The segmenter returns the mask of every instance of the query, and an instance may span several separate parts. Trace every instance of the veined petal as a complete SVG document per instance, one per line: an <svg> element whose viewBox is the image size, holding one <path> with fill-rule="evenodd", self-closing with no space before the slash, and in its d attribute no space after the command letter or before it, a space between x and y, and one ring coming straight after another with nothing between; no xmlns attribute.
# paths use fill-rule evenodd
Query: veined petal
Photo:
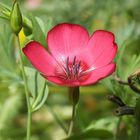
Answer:
<svg viewBox="0 0 140 140"><path fill-rule="evenodd" d="M55 70L54 66L56 65L55 59L48 53L44 47L42 47L42 45L35 41L33 41L29 43L23 48L24 55L25 54L35 68L42 73L48 75L53 75L54 73L54 68Z"/></svg>
<svg viewBox="0 0 140 140"><path fill-rule="evenodd" d="M89 78L84 81L80 82L80 85L88 85L93 84L106 77L110 75L115 71L115 67L116 67L115 63L110 63L112 64L109 64L103 67L98 69L98 68L92 71L92 72Z"/></svg>
<svg viewBox="0 0 140 140"><path fill-rule="evenodd" d="M52 82L53 83L57 84L58 85L71 87L80 86L80 82L79 81L69 82L67 81L65 82L60 79L56 76L50 76L42 75L43 77L47 79L47 80Z"/></svg>
<svg viewBox="0 0 140 140"><path fill-rule="evenodd" d="M48 43L49 49L53 56L58 58L59 57L70 57L72 55L73 57L75 53L76 55L81 49L85 49L83 48L87 46L86 45L89 39L89 35L86 29L79 25L75 24L72 24L64 23L56 26L51 30L49 32L47 37L47 41Z"/></svg>
<svg viewBox="0 0 140 140"><path fill-rule="evenodd" d="M100 30L98 30L94 32L90 39L88 43L87 48L89 48L89 56L90 56L93 58L89 60L92 65L93 63L95 67L101 67L106 65L110 63L114 58L116 54L117 50L117 43L116 45L114 37L113 33L112 33L108 31Z"/></svg>
<svg viewBox="0 0 140 140"><path fill-rule="evenodd" d="M57 76L49 76L41 74L44 78L53 83L60 85L64 85L64 83L60 80L59 79Z"/></svg>

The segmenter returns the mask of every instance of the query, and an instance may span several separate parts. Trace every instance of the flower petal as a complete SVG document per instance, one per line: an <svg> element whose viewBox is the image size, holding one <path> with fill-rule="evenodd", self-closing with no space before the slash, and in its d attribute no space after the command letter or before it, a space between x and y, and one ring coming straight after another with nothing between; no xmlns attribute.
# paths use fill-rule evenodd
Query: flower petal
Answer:
<svg viewBox="0 0 140 140"><path fill-rule="evenodd" d="M64 86L65 84L60 80L59 79L57 76L48 76L41 74L44 78L53 83Z"/></svg>
<svg viewBox="0 0 140 140"><path fill-rule="evenodd" d="M48 75L52 75L54 72L54 67L56 64L55 59L47 52L45 48L40 45L42 44L37 43L39 42L33 41L29 43L23 48L24 55L25 54L35 68L42 73Z"/></svg>
<svg viewBox="0 0 140 140"><path fill-rule="evenodd" d="M100 80L110 75L115 71L115 67L116 67L115 63L110 63L112 64L108 64L108 65L98 69L94 70L91 74L89 78L85 79L85 81L77 81L69 82L67 81L65 82L60 79L56 76L50 76L42 75L42 76L53 83L63 86L73 87L78 86L83 86L87 85L94 84Z"/></svg>
<svg viewBox="0 0 140 140"><path fill-rule="evenodd" d="M58 85L71 87L80 86L80 82L79 81L71 82L66 81L66 82L63 81L56 76L48 76L41 74L43 77L49 81Z"/></svg>
<svg viewBox="0 0 140 140"><path fill-rule="evenodd" d="M72 24L64 23L56 26L51 30L49 32L47 38L48 45L51 53L52 53L54 57L67 57L72 55L73 56L79 52L79 51L85 47L89 39L89 35L86 29L79 25L75 24Z"/></svg>
<svg viewBox="0 0 140 140"><path fill-rule="evenodd" d="M98 30L94 32L89 41L87 46L89 49L89 56L92 56L92 59L89 60L92 65L93 63L96 68L98 67L101 67L106 65L110 63L114 58L116 54L117 50L117 43L116 45L114 37L113 33L112 33L108 31L100 30Z"/></svg>
<svg viewBox="0 0 140 140"><path fill-rule="evenodd" d="M115 63L110 63L112 64L109 64L105 66L98 69L98 68L92 71L92 72L89 78L84 81L81 82L80 85L88 85L93 84L106 77L110 75L115 71L115 67L116 67Z"/></svg>

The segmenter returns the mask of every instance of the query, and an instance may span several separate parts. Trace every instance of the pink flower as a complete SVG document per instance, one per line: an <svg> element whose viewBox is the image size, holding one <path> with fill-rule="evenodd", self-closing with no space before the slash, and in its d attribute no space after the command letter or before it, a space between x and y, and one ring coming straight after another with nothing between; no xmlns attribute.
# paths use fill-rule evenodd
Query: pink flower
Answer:
<svg viewBox="0 0 140 140"><path fill-rule="evenodd" d="M117 51L117 45L115 41L113 33L107 31L101 30L95 31L90 37L86 29L79 25L73 24L64 23L56 26L51 30L49 32L47 37L47 41L49 48L49 53L42 45L35 41L29 42L23 50L24 53L30 61L35 68L40 72L43 77L52 82L61 85L70 86L70 87L86 85L93 84L101 79L106 77L112 74L115 70L115 64L113 61Z"/></svg>

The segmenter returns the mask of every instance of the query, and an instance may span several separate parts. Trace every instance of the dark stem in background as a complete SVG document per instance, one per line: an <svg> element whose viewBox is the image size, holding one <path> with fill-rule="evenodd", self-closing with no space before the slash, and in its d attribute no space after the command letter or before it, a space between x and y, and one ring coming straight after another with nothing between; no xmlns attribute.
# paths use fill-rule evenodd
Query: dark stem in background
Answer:
<svg viewBox="0 0 140 140"><path fill-rule="evenodd" d="M135 127L133 131L134 131L133 134L132 138L130 139L133 140L140 140L140 123L136 122L138 123L133 127Z"/></svg>
<svg viewBox="0 0 140 140"><path fill-rule="evenodd" d="M131 76L129 77L128 78L129 87L135 92L139 94L140 94L140 89L136 86L135 85L133 81L133 77Z"/></svg>
<svg viewBox="0 0 140 140"><path fill-rule="evenodd" d="M119 83L123 85L129 85L129 83L128 82L121 79L116 75L114 76L114 80L115 80Z"/></svg>
<svg viewBox="0 0 140 140"><path fill-rule="evenodd" d="M121 98L115 95L108 95L107 97L109 101L110 101L118 106L116 110L115 111L115 115L118 116L119 116L116 128L116 133L114 139L115 140L122 140L126 138L127 139L129 138L124 137L124 134L122 134L126 131L122 132L123 130L120 129L120 127L122 120L122 116L127 115L133 115L134 117L135 112L135 108L133 107L131 107L125 104Z"/></svg>
<svg viewBox="0 0 140 140"><path fill-rule="evenodd" d="M125 104L122 100L122 99L117 96L113 95L109 95L108 94L107 99L118 106L118 107L115 111L115 115L117 116L130 115L134 115L135 109L134 107L131 107Z"/></svg>
<svg viewBox="0 0 140 140"><path fill-rule="evenodd" d="M135 121L136 125L135 125L133 130L134 130L132 138L132 140L140 140L140 96L137 100L135 110Z"/></svg>
<svg viewBox="0 0 140 140"><path fill-rule="evenodd" d="M107 99L115 104L120 107L126 106L126 105L122 100L122 99L117 96L113 95L107 95Z"/></svg>
<svg viewBox="0 0 140 140"><path fill-rule="evenodd" d="M70 136L74 131L75 118L76 114L76 107L79 100L79 87L70 87L69 90L69 98L71 102L72 106L72 115L70 124L68 132L68 136Z"/></svg>
<svg viewBox="0 0 140 140"><path fill-rule="evenodd" d="M135 75L135 73L129 76L127 80L128 81L125 81L116 76L114 77L114 81L115 80L120 84L129 86L134 92L140 94L140 89L136 86L134 81L132 80L140 76L140 73L139 75L140 71L138 74L136 73Z"/></svg>

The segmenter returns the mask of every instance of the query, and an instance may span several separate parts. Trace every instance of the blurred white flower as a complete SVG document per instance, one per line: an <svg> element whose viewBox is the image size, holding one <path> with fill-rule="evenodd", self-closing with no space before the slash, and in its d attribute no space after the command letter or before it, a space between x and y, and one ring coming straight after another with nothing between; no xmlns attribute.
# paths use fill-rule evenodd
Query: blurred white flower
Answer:
<svg viewBox="0 0 140 140"><path fill-rule="evenodd" d="M41 4L43 0L26 0L26 7L31 10L34 10L38 8Z"/></svg>

